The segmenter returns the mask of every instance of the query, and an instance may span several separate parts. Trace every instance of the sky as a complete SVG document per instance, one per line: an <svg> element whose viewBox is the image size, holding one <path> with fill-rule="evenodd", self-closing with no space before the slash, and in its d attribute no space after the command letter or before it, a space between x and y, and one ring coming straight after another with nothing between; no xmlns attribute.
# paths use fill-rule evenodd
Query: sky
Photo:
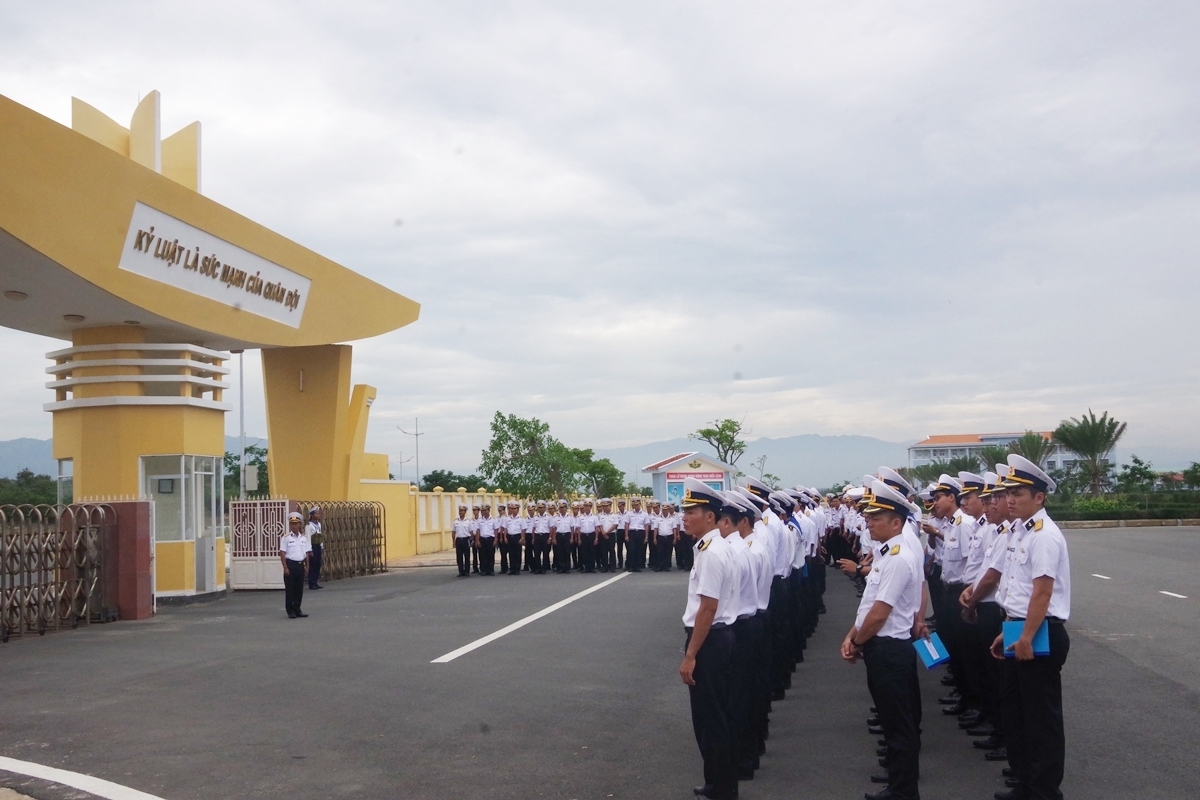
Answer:
<svg viewBox="0 0 1200 800"><path fill-rule="evenodd" d="M353 380L378 387L367 445L399 462L412 457L412 424L420 418L422 468L474 469L494 411L541 418L572 447L613 448L678 437L720 417L743 419L751 437L854 433L903 442L938 433L1047 429L1090 408L1129 422L1126 444L1200 451L1200 370L1196 358L1200 239L1200 52L1194 45L1200 6L1181 2L765 2L443 3L357 2L0 3L0 93L68 125L73 95L126 124L142 93L161 91L163 136L196 119L203 124L203 194L423 304L418 323L355 345ZM0 329L7 368L0 390L1 439L51 436L44 354L60 342ZM259 359L246 355L247 430L265 432Z"/></svg>

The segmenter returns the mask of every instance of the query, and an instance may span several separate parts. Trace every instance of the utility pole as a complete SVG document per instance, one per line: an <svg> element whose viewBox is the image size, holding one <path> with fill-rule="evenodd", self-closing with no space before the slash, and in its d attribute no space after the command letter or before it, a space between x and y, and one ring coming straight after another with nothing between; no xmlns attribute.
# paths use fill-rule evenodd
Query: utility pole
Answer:
<svg viewBox="0 0 1200 800"><path fill-rule="evenodd" d="M413 436L415 444L415 460L416 478L415 485L420 492L421 478L421 473L419 463L419 436L425 435L419 431L419 418L414 418L414 432L409 432L398 426L396 426L403 434Z"/></svg>
<svg viewBox="0 0 1200 800"><path fill-rule="evenodd" d="M246 473L246 450L245 417L244 374L244 349L239 349L230 351L239 356L239 448L240 452L239 461L239 500L245 501Z"/></svg>

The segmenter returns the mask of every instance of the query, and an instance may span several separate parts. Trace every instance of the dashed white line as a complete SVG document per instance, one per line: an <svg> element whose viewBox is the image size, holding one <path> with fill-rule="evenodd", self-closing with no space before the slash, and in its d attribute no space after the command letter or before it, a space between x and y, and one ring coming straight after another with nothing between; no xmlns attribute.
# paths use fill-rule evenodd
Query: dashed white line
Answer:
<svg viewBox="0 0 1200 800"><path fill-rule="evenodd" d="M1180 599L1187 599L1187 596L1167 591L1160 590L1160 594L1166 595L1172 597Z"/></svg>
<svg viewBox="0 0 1200 800"><path fill-rule="evenodd" d="M1110 580L1112 579L1108 576L1093 573L1092 576L1095 577L1106 580Z"/></svg>
<svg viewBox="0 0 1200 800"><path fill-rule="evenodd" d="M0 770L11 772L71 787L108 800L162 800L162 798L98 778L70 771L0 756Z"/></svg>
<svg viewBox="0 0 1200 800"><path fill-rule="evenodd" d="M437 658L430 662L435 664L448 663L474 650L479 648L537 620L571 603L603 588L627 576L631 573L624 572L604 581L511 624L493 633L472 642L451 652Z"/></svg>

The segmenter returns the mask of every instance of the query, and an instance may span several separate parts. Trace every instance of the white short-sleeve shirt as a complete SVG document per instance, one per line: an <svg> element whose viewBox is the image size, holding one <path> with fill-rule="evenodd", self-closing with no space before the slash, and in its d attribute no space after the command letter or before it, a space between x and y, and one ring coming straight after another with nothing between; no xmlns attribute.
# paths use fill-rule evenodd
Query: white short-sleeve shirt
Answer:
<svg viewBox="0 0 1200 800"><path fill-rule="evenodd" d="M910 540L906 540L903 536L896 536L877 547L871 571L868 575L855 622L855 627L861 629L870 610L876 601L881 601L891 606L891 611L883 626L876 635L903 640L911 639L911 630L922 601L923 563L923 553L915 552Z"/></svg>
<svg viewBox="0 0 1200 800"><path fill-rule="evenodd" d="M473 520L465 519L455 519L452 526L454 534L454 538L468 538L472 535Z"/></svg>
<svg viewBox="0 0 1200 800"><path fill-rule="evenodd" d="M296 561L303 561L308 553L312 552L311 544L306 534L302 533L297 534L289 531L280 538L280 552L284 555L287 560Z"/></svg>
<svg viewBox="0 0 1200 800"><path fill-rule="evenodd" d="M725 538L736 573L735 616L738 618L755 615L758 610L757 564L750 556L749 547L736 531Z"/></svg>
<svg viewBox="0 0 1200 800"><path fill-rule="evenodd" d="M1054 582L1047 615L1066 621L1070 615L1070 568L1066 541L1057 524L1042 509L1020 527L1023 534L1017 543L1009 564L1010 573L1001 602L1007 616L1015 618L1026 618L1035 578L1050 577Z"/></svg>
<svg viewBox="0 0 1200 800"><path fill-rule="evenodd" d="M720 606L723 599L723 593L728 597L730 568L724 552L726 546L718 531L714 529L699 540L694 546L694 563L689 576L687 600L683 617L683 625L689 628L694 627L702 596L718 601L718 608L713 623L725 621L727 625L730 620L722 620L723 612Z"/></svg>

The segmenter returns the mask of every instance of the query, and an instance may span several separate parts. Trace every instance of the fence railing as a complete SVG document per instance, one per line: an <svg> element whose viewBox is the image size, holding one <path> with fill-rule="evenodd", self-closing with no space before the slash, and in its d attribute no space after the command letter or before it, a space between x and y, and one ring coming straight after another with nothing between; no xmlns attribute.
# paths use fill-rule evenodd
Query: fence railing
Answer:
<svg viewBox="0 0 1200 800"><path fill-rule="evenodd" d="M115 554L116 518L113 509L108 505L81 504L68 506L0 506L0 641L6 642L10 637L76 627L81 623L109 621L116 618Z"/></svg>

